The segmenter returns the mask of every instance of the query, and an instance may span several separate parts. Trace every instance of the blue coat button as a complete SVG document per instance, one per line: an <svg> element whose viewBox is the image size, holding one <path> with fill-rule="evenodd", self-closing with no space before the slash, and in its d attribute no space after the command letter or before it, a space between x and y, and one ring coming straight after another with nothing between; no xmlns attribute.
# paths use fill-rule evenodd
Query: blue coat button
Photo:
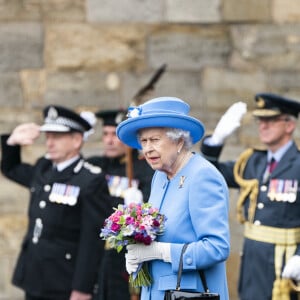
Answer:
<svg viewBox="0 0 300 300"><path fill-rule="evenodd" d="M190 258L186 258L186 264L191 265L192 263L192 258L188 257Z"/></svg>

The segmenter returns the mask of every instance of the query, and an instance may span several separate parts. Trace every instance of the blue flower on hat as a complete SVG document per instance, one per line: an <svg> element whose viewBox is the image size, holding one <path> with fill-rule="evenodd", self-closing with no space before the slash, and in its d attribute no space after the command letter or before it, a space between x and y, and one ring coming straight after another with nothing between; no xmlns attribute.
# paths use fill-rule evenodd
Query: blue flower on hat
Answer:
<svg viewBox="0 0 300 300"><path fill-rule="evenodd" d="M142 108L140 107L129 107L128 110L127 117L130 118L134 118L140 116L142 113Z"/></svg>

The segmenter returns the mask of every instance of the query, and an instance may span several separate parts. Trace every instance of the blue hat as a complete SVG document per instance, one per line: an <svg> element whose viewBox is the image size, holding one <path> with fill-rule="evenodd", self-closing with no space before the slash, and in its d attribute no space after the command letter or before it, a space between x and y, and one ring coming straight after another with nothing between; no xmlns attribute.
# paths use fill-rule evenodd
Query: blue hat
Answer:
<svg viewBox="0 0 300 300"><path fill-rule="evenodd" d="M281 114L289 114L295 116L297 119L300 109L300 102L295 100L284 97L283 96L270 93L260 93L255 95L256 107L253 113L254 116L264 118L277 116Z"/></svg>
<svg viewBox="0 0 300 300"><path fill-rule="evenodd" d="M188 115L190 107L187 103L177 98L171 97L160 97L148 101L137 107L130 107L128 113L128 119L120 123L116 129L117 135L122 142L133 148L141 149L141 146L138 140L138 131L144 128L157 127L178 128L190 132L193 144L199 141L204 136L204 125L197 119Z"/></svg>
<svg viewBox="0 0 300 300"><path fill-rule="evenodd" d="M92 128L91 124L75 112L65 107L60 106L56 105L50 105L45 108L43 112L44 116L44 124L40 127L40 131L47 132L75 132L73 131L84 133Z"/></svg>

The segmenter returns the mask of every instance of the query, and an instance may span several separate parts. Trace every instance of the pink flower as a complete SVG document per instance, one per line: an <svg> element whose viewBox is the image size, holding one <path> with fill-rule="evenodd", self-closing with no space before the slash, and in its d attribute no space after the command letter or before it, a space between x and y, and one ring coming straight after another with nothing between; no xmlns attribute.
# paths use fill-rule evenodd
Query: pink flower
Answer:
<svg viewBox="0 0 300 300"><path fill-rule="evenodd" d="M111 225L111 230L114 232L116 232L122 227L118 224L114 223Z"/></svg>
<svg viewBox="0 0 300 300"><path fill-rule="evenodd" d="M112 222L117 223L119 222L120 218L119 216L112 216L112 219L111 217Z"/></svg>
<svg viewBox="0 0 300 300"><path fill-rule="evenodd" d="M129 225L130 224L134 224L135 221L134 218L129 216L129 217L126 218L126 224Z"/></svg>

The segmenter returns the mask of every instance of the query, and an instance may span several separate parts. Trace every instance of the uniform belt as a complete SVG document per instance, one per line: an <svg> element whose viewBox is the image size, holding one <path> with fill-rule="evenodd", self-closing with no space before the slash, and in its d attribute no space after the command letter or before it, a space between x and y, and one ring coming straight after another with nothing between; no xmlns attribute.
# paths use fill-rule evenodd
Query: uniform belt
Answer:
<svg viewBox="0 0 300 300"><path fill-rule="evenodd" d="M300 242L300 227L294 228L279 228L267 226L259 225L255 225L251 223L247 222L244 225L244 236L252 240L268 243L277 244L290 245L294 245Z"/></svg>
<svg viewBox="0 0 300 300"><path fill-rule="evenodd" d="M275 274L276 278L273 284L272 296L272 300L277 300L290 299L289 295L291 290L299 291L298 290L299 287L292 285L292 281L287 279L281 278L281 273L283 268L284 262L288 260L295 253L298 243L300 243L300 228L279 228L267 226L259 225L259 226L248 222L244 222L244 236L249 239L262 242L274 244L274 260Z"/></svg>

